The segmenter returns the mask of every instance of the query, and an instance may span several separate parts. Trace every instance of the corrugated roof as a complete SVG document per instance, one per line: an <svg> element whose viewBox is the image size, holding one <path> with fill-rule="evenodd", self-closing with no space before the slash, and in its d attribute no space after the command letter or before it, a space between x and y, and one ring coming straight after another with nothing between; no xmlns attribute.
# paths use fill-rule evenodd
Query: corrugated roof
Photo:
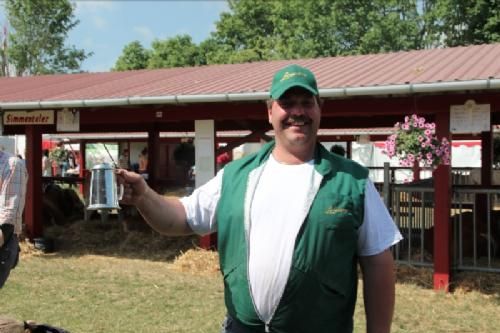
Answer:
<svg viewBox="0 0 500 333"><path fill-rule="evenodd" d="M12 78L0 78L0 106L4 103L73 101L84 100L98 100L142 97L240 94L267 93L273 73L286 64L295 63L308 67L316 74L320 90L330 89L372 87L449 82L459 82L479 80L500 79L500 44L483 45L380 54L279 61L258 62L241 64L217 65L194 67L118 72L67 74Z"/></svg>

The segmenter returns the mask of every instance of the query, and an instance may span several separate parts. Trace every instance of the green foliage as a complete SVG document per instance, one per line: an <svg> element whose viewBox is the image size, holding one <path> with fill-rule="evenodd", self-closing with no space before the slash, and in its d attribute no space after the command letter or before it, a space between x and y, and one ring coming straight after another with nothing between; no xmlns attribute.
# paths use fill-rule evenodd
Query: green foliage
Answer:
<svg viewBox="0 0 500 333"><path fill-rule="evenodd" d="M67 0L5 0L5 6L8 20L12 30L9 36L10 44L8 50L9 61L14 65L18 76L79 71L81 62L91 54L86 54L84 50L77 49L73 46L64 45L68 32L80 22L74 19L72 4Z"/></svg>
<svg viewBox="0 0 500 333"><path fill-rule="evenodd" d="M465 0L433 0L431 1L425 1L426 22L428 30L428 37L436 45L455 46L500 42L500 2L493 0L477 0L473 1Z"/></svg>
<svg viewBox="0 0 500 333"><path fill-rule="evenodd" d="M121 71L142 69L147 68L148 63L150 56L150 52L143 47L139 41L133 41L125 46L122 54L118 59L113 69L117 71Z"/></svg>
<svg viewBox="0 0 500 333"><path fill-rule="evenodd" d="M68 158L68 151L61 147L55 147L49 154L49 159L55 161L60 164L61 163L66 162Z"/></svg>
<svg viewBox="0 0 500 333"><path fill-rule="evenodd" d="M164 40L155 40L152 44L152 51L148 63L148 68L158 68L175 67L194 66L202 64L204 61L196 44L193 43L191 37L187 35L180 35Z"/></svg>
<svg viewBox="0 0 500 333"><path fill-rule="evenodd" d="M151 54L147 67L152 68L187 66L207 64L252 62L267 60L309 58L412 50L434 47L476 44L500 41L500 2L492 0L371 0L228 0L229 11L222 13L211 36L198 45L194 44L189 36L184 35L153 43Z"/></svg>
<svg viewBox="0 0 500 333"><path fill-rule="evenodd" d="M264 1L252 0L232 0L228 2L232 13L222 13L216 32L212 34L212 49L217 51L207 53L207 63L246 61L280 59L306 58L415 49L419 47L420 36L419 31L420 22L415 1L409 0L378 0L374 1L360 0L325 0L309 1L291 0L287 1L275 0ZM226 58L220 54L225 52Z"/></svg>

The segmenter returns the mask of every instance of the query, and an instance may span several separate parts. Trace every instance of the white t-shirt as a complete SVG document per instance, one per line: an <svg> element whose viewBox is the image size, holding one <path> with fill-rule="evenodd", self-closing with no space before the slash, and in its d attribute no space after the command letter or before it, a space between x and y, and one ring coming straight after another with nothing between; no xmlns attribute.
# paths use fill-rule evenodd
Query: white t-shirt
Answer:
<svg viewBox="0 0 500 333"><path fill-rule="evenodd" d="M283 294L290 270L296 236L308 212L304 209L315 169L312 161L298 165L279 164L271 154L260 176L252 202L250 213L249 260L249 280L252 297L260 318L265 322L270 320ZM365 209L364 220L358 232L358 253L362 256L375 255L385 250L396 243L402 238L372 182L368 180L365 191ZM223 168L212 180L194 191L192 195L181 199L186 211L188 223L195 233L204 234L216 231L215 211L221 192Z"/></svg>

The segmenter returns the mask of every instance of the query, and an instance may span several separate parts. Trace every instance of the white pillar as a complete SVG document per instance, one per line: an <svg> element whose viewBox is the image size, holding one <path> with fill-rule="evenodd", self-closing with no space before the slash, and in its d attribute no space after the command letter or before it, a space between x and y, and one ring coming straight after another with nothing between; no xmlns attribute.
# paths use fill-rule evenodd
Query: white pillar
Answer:
<svg viewBox="0 0 500 333"><path fill-rule="evenodd" d="M213 178L215 174L215 127L214 120L195 120L195 162L196 170L195 187L197 188Z"/></svg>

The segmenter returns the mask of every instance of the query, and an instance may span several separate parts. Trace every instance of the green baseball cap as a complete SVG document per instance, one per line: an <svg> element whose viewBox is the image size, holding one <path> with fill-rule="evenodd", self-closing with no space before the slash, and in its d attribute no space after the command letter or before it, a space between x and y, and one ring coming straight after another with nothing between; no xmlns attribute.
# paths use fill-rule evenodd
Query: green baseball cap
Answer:
<svg viewBox="0 0 500 333"><path fill-rule="evenodd" d="M301 87L309 91L314 95L318 95L319 94L315 77L313 73L308 69L298 65L294 64L285 67L281 69L274 75L271 86L270 93L272 99L276 100L280 98L285 92L291 88L296 87Z"/></svg>

